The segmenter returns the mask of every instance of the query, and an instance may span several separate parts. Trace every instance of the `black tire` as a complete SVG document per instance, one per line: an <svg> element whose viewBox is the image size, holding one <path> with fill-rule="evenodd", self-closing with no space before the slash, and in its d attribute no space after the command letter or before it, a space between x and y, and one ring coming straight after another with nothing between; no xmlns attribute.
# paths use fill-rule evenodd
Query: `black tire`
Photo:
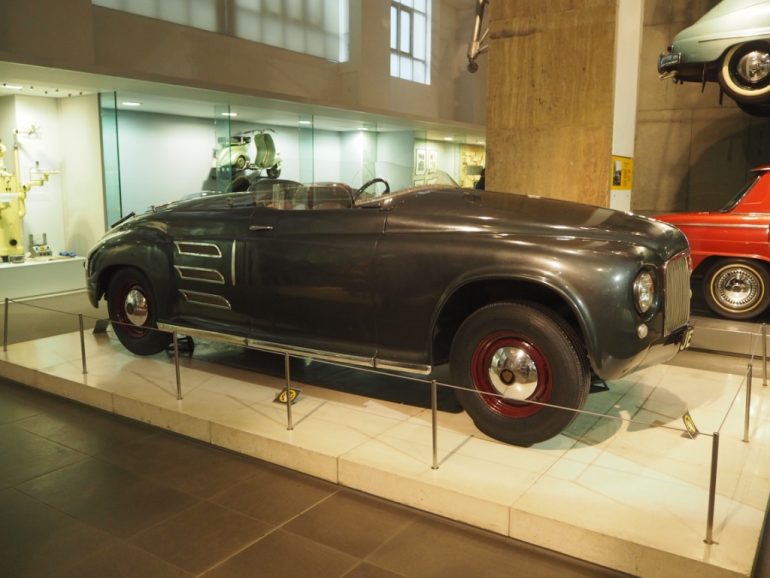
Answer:
<svg viewBox="0 0 770 578"><path fill-rule="evenodd" d="M146 276L136 268L124 268L117 271L110 280L107 296L108 310L114 331L122 344L132 353L140 355L153 355L166 349L172 338L170 334L156 330L158 301Z"/></svg>
<svg viewBox="0 0 770 578"><path fill-rule="evenodd" d="M770 101L770 43L766 41L755 41L733 46L727 50L720 64L718 75L718 80L725 93L738 103L761 103Z"/></svg>
<svg viewBox="0 0 770 578"><path fill-rule="evenodd" d="M280 176L281 172L281 168L276 164L266 170L267 176L270 178L277 178Z"/></svg>
<svg viewBox="0 0 770 578"><path fill-rule="evenodd" d="M234 166L236 170L242 170L246 167L247 163L247 159L244 156L240 155L242 156L238 156L235 162Z"/></svg>
<svg viewBox="0 0 770 578"><path fill-rule="evenodd" d="M752 116L761 117L770 117L770 102L764 103L747 103L737 102L738 107L744 112Z"/></svg>
<svg viewBox="0 0 770 578"><path fill-rule="evenodd" d="M705 301L710 309L719 316L730 319L739 320L751 319L763 313L770 304L770 276L766 267L763 263L746 259L721 259L712 265L706 272L704 276L702 289Z"/></svg>
<svg viewBox="0 0 770 578"><path fill-rule="evenodd" d="M465 320L454 337L450 354L450 368L454 383L464 389L456 390L458 400L481 431L498 440L517 445L528 446L551 438L563 431L577 417L575 412L518 401L514 401L487 394L501 392L502 387L518 385L523 388L517 400L527 399L577 409L584 405L590 388L590 370L579 340L570 327L558 317L535 305L505 302L492 304L479 309ZM527 377L515 373L523 367L534 371L535 380L528 386L524 381ZM510 361L513 354L520 355L514 364L505 364L506 358ZM497 362L496 385L492 380L493 366Z"/></svg>

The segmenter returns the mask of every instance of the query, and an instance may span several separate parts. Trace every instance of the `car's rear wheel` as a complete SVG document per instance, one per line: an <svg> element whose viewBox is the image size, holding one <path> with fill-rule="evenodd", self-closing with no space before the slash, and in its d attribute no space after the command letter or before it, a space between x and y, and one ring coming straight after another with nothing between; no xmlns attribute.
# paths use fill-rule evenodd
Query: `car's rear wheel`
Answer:
<svg viewBox="0 0 770 578"><path fill-rule="evenodd" d="M246 167L247 163L247 159L243 155L239 155L236 159L234 165L234 167L238 170L242 170Z"/></svg>
<svg viewBox="0 0 770 578"><path fill-rule="evenodd" d="M114 331L122 344L131 352L140 355L151 355L166 349L172 339L168 333L157 331L157 299L149 281L142 272L134 268L124 268L117 271L110 280L107 296L108 310Z"/></svg>
<svg viewBox="0 0 770 578"><path fill-rule="evenodd" d="M708 269L703 280L703 294L706 302L710 309L718 315L730 319L741 320L753 318L764 312L770 304L770 275L764 265L758 262L744 259L721 259Z"/></svg>
<svg viewBox="0 0 770 578"><path fill-rule="evenodd" d="M756 41L732 46L726 53L721 63L718 78L720 84L725 93L737 102L744 103L757 103L770 101L770 43L766 41Z"/></svg>
<svg viewBox="0 0 770 578"><path fill-rule="evenodd" d="M460 327L453 341L450 356L450 367L454 383L463 388L456 390L457 398L481 431L494 438L509 443L526 446L549 439L564 430L576 416L576 412L530 403L531 401L578 409L584 405L590 386L590 373L586 358L573 331L557 316L534 305L504 302L486 306L469 316Z"/></svg>

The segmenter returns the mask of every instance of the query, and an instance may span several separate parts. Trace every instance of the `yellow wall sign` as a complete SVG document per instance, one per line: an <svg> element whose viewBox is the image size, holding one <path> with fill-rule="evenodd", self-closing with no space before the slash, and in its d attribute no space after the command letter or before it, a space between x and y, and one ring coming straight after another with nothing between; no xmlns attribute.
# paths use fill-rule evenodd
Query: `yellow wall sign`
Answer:
<svg viewBox="0 0 770 578"><path fill-rule="evenodd" d="M629 157L618 156L612 155L611 178L611 190L631 190L633 185L633 159Z"/></svg>

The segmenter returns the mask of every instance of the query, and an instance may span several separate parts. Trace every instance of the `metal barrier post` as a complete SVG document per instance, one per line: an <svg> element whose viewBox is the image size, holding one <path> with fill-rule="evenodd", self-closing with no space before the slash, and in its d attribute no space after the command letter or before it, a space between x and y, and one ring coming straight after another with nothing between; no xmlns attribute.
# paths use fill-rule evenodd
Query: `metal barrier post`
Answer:
<svg viewBox="0 0 770 578"><path fill-rule="evenodd" d="M433 458L432 469L436 470L439 468L438 461L437 436L437 382L434 378L431 383L431 394L432 416L432 438Z"/></svg>
<svg viewBox="0 0 770 578"><path fill-rule="evenodd" d="M3 351L7 353L8 334L9 312L9 298L6 297L4 301L4 319L3 342Z"/></svg>
<svg viewBox="0 0 770 578"><path fill-rule="evenodd" d="M177 400L182 400L181 381L180 368L179 357L178 338L177 333L175 330L172 335L173 341L174 356L176 377L177 395Z"/></svg>
<svg viewBox="0 0 770 578"><path fill-rule="evenodd" d="M88 371L87 370L86 355L84 337L84 331L83 314L78 314L79 328L80 345L81 349L82 367L82 373L87 375Z"/></svg>
<svg viewBox="0 0 770 578"><path fill-rule="evenodd" d="M287 416L287 430L291 431L294 429L293 424L290 379L290 358L288 353L284 353L284 365L286 384L286 394Z"/></svg>
<svg viewBox="0 0 770 578"><path fill-rule="evenodd" d="M716 484L719 447L719 432L714 432L712 440L711 475L710 477L709 498L707 520L707 528L705 544L715 544L713 537L714 512L715 506Z"/></svg>
<svg viewBox="0 0 770 578"><path fill-rule="evenodd" d="M744 431L743 442L749 443L750 410L751 408L752 381L753 375L753 368L751 364L748 365L746 395L745 409L744 424Z"/></svg>
<svg viewBox="0 0 770 578"><path fill-rule="evenodd" d="M763 323L762 326L762 386L767 388L767 323Z"/></svg>

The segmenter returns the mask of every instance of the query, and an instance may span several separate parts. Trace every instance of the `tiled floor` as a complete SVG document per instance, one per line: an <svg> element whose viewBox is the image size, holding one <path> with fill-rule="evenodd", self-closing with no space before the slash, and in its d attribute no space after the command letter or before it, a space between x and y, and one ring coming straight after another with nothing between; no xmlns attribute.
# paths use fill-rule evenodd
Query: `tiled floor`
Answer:
<svg viewBox="0 0 770 578"><path fill-rule="evenodd" d="M4 373L53 392L65 392L90 404L293 467L323 478L580 556L653 577L696 573L706 576L748 575L766 507L770 485L768 389L755 391L751 445L741 443L740 382L745 360L686 354L676 362L613 383L611 390L589 396L589 409L636 422L581 416L565 435L528 450L496 443L481 436L448 395L440 396L440 470L430 469L430 421L426 390L339 369L294 363L291 372L303 389L303 399L295 408L296 430L287 433L285 411L271 402L281 383L282 362L244 352L205 347L183 365L183 403L173 396L173 367L163 356L137 360L108 337L88 336L89 374L81 375L77 334L15 346L0 359ZM164 560L176 568L156 575L173 575L178 569L199 574L220 561L211 575L344 576L359 562L366 565L353 576L516 575L599 575L608 571L537 549L384 502L336 485L264 465L243 478L231 461L259 465L245 457L219 452L228 458L203 457L201 444L138 426L142 436L124 438L121 427L95 436L82 417L50 420L43 411L24 416L9 404L11 419L0 430L11 446L0 446L0 520L7 495L43 501L51 510L131 545L128 551L105 543L106 557L94 557L94 575L117 575L102 565L122 560ZM689 440L670 430L640 424L680 426L679 415L688 408L703 432L715 431L726 414L717 497L716 546L702 544L710 439ZM305 564L281 573L290 551ZM770 576L767 558L760 557L754 576ZM370 397L351 395L346 386L351 380ZM39 454L46 465L41 468L32 457ZM61 550L44 538L41 546ZM92 575L80 567L71 575ZM97 414L110 424L118 418ZM124 575L155 575L149 570ZM101 545L98 535L84 539ZM728 415L736 391L740 397ZM255 362L263 375L255 378Z"/></svg>
<svg viewBox="0 0 770 578"><path fill-rule="evenodd" d="M1 380L0 391L0 577L188 577L386 577L621 576L615 572L516 541L481 531L272 465Z"/></svg>

